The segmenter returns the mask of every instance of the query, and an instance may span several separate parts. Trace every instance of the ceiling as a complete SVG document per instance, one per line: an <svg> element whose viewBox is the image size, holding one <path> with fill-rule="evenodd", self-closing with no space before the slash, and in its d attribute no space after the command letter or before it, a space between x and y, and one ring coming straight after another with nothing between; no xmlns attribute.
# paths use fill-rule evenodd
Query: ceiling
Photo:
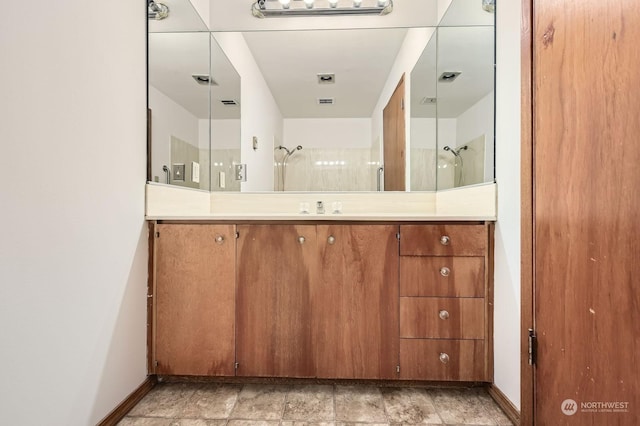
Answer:
<svg viewBox="0 0 640 426"><path fill-rule="evenodd" d="M282 113L285 118L359 118L371 116L407 31L406 29L360 29L354 30L288 31L248 32L243 35ZM335 73L335 84L318 84L317 77L319 73ZM335 98L335 105L318 105L317 98Z"/></svg>

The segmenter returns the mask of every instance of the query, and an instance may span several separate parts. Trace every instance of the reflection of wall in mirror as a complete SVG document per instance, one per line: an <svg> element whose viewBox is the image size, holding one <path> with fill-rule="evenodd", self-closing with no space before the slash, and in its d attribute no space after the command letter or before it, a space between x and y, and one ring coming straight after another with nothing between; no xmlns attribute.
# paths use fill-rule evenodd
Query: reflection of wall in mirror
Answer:
<svg viewBox="0 0 640 426"><path fill-rule="evenodd" d="M273 139L282 140L282 115L241 33L235 32L224 33L215 33L216 40L229 59L240 76L242 85L240 105L241 109L241 154L242 162L247 164L247 182L241 183L242 191L272 191L274 187L273 164ZM254 136L258 138L259 148L254 152L251 141Z"/></svg>
<svg viewBox="0 0 640 426"><path fill-rule="evenodd" d="M152 157L152 175L153 179L164 183L166 178L165 173L162 169L164 165L169 167L173 163L191 164L185 162L183 158L172 158L172 139L175 138L191 145L199 153L190 160L200 163L200 184L188 186L201 189L208 189L208 142L205 149L201 145L203 138L208 138L208 124L204 134L201 122L206 120L200 120L181 106L152 86L149 86L149 106L152 112L152 136L153 140ZM187 152L183 150L179 152Z"/></svg>
<svg viewBox="0 0 640 426"><path fill-rule="evenodd" d="M438 148L439 146L437 185L438 189L448 189L458 186L475 184L493 180L493 168L494 160L493 151L486 148L493 146L494 131L493 108L495 93L491 92L461 114L456 118L438 119ZM456 168L460 168L460 163L455 161L456 157L452 154L443 150L445 146L456 148L467 145L468 149L460 152L463 165L456 180Z"/></svg>

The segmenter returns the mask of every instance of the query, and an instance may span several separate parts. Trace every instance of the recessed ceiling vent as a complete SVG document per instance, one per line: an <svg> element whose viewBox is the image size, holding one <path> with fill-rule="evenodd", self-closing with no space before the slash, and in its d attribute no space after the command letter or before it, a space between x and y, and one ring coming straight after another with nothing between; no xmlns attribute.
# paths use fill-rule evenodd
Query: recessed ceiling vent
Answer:
<svg viewBox="0 0 640 426"><path fill-rule="evenodd" d="M332 105L335 103L335 99L333 98L319 98L318 97L317 102L319 105Z"/></svg>
<svg viewBox="0 0 640 426"><path fill-rule="evenodd" d="M334 84L335 82L335 74L331 73L320 73L322 74L317 74L318 84Z"/></svg>
<svg viewBox="0 0 640 426"><path fill-rule="evenodd" d="M418 102L422 105L436 104L437 102L437 98L433 97L424 97Z"/></svg>
<svg viewBox="0 0 640 426"><path fill-rule="evenodd" d="M218 86L218 83L208 75L202 74L193 74L192 77L198 84L203 85L209 85Z"/></svg>
<svg viewBox="0 0 640 426"><path fill-rule="evenodd" d="M441 82L445 82L448 83L452 82L456 79L457 79L461 72L443 72L440 76L438 80Z"/></svg>
<svg viewBox="0 0 640 426"><path fill-rule="evenodd" d="M239 103L235 100L220 100L221 103L225 106L237 106L238 104Z"/></svg>

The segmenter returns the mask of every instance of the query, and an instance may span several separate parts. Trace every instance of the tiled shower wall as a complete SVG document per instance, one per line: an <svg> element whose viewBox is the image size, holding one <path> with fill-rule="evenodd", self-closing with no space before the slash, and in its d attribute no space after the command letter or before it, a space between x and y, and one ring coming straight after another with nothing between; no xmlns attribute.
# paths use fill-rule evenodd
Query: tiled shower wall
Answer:
<svg viewBox="0 0 640 426"><path fill-rule="evenodd" d="M379 162L372 159L372 148L332 149L307 148L297 151L289 157L285 169L285 180L284 191L376 191L376 171L379 166ZM282 156L277 153L274 162L274 190L282 190L281 179L278 171L283 169L282 164Z"/></svg>

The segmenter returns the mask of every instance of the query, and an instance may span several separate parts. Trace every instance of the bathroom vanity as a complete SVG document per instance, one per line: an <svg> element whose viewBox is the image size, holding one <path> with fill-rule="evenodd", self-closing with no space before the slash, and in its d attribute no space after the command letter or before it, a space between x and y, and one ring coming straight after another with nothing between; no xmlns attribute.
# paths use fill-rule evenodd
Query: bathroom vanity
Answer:
<svg viewBox="0 0 640 426"><path fill-rule="evenodd" d="M323 220L316 217L305 220L150 220L152 252L152 277L149 289L149 373L164 376L196 376L411 380L492 382L492 283L493 223L489 221L385 221Z"/></svg>

